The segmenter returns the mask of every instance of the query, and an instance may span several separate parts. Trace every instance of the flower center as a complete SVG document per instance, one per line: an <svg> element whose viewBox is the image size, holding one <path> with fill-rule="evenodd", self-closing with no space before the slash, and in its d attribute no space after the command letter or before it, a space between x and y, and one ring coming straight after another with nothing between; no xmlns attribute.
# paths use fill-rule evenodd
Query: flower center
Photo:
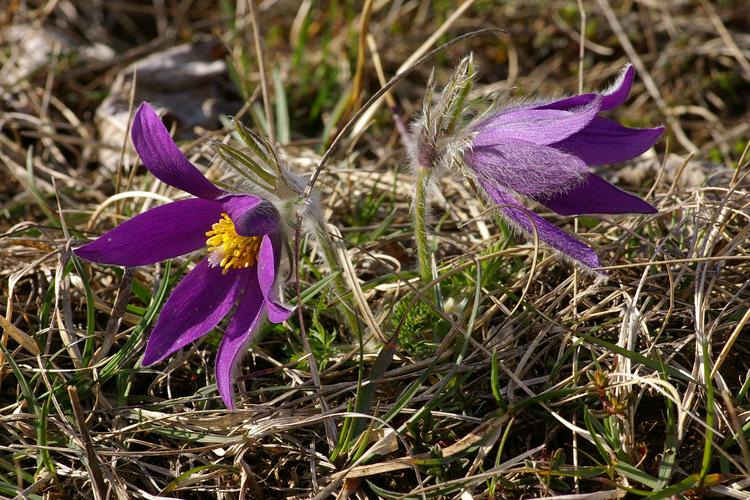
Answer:
<svg viewBox="0 0 750 500"><path fill-rule="evenodd" d="M204 234L209 238L205 241L209 252L209 263L213 266L219 266L223 268L222 274L226 274L229 269L236 269L247 268L255 264L260 247L262 238L258 236L248 237L238 235L233 222L227 213L222 213L221 218L218 222L212 225L212 229Z"/></svg>

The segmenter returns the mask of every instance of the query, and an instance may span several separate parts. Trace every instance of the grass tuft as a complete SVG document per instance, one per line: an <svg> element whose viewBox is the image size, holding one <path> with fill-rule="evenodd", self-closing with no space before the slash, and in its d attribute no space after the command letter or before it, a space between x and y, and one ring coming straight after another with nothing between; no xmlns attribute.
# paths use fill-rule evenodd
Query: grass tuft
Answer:
<svg viewBox="0 0 750 500"><path fill-rule="evenodd" d="M0 305L0 496L11 498L329 498L510 498L573 495L577 498L649 498L747 497L750 477L750 343L750 193L749 39L742 2L502 2L366 2L367 7L339 2L257 2L167 2L35 2L18 0L0 12ZM288 265L284 299L303 310L284 324L265 327L241 365L237 412L226 412L215 388L214 361L224 326L152 368L140 366L145 340L173 286L197 261L193 256L131 270L77 260L70 249L177 194L140 168L122 127L105 128L100 106L112 94L129 103L119 75L144 57L206 36L218 39L216 59L228 67L209 92L199 85L171 118L183 151L215 182L239 190L278 189L278 162L288 163L304 182L316 177L322 215L339 230L328 235L339 251L340 268L327 269L316 242L300 231L299 289ZM616 113L629 126L669 125L668 137L637 161L597 171L660 208L654 216L578 218L578 236L596 247L608 276L583 276L546 249L520 240L457 178L440 179L430 207L435 274L429 283L420 279L409 201L417 179L405 170L406 154L400 131L420 110L432 70L440 87L469 50L479 71L476 84L460 101L575 92L581 64L585 91L611 80L627 60L639 68L632 96ZM404 75L367 114L358 108L396 74ZM442 42L454 42L406 75L402 70ZM212 116L200 125L178 123L187 108ZM177 90L148 88L146 74L132 99ZM585 9L583 57L579 59L581 8ZM575 221L547 215L571 232ZM462 38L473 29L503 27ZM255 15L260 39L252 39ZM114 169L104 159L120 158Z"/></svg>

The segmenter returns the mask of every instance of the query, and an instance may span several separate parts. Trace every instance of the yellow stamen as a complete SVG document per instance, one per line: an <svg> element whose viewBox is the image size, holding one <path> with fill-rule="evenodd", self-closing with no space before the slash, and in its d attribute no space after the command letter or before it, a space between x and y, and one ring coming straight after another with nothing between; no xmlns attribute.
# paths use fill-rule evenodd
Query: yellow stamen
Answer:
<svg viewBox="0 0 750 500"><path fill-rule="evenodd" d="M255 264L261 243L261 237L247 237L238 235L233 222L227 213L222 213L221 218L218 222L212 225L212 229L204 234L209 238L205 241L209 252L209 261L213 266L220 265L223 269L222 274L226 274L229 269L236 269L247 268Z"/></svg>

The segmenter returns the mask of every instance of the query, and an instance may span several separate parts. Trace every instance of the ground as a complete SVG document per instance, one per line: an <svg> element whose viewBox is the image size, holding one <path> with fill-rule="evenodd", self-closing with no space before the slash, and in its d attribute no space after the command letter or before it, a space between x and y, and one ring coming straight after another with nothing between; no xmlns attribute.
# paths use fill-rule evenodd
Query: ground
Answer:
<svg viewBox="0 0 750 500"><path fill-rule="evenodd" d="M0 373L0 496L26 498L523 498L580 494L573 498L749 496L748 408L749 234L750 46L744 2L548 1L235 2L9 0L0 8L0 92L0 303L3 307ZM146 338L173 286L198 260L197 255L130 270L76 259L70 250L134 215L181 194L158 181L142 167L127 138L131 114L142 99L159 107L184 152L213 180L235 190L255 189L251 174L218 143L245 150L230 117L275 143L282 160L307 184L317 168L312 204L319 203L342 260L330 270L309 223L289 217L289 253L284 262L283 296L302 312L281 325L265 325L238 372L238 410L227 412L215 388L214 359L225 325L157 365L140 366ZM659 208L655 215L564 218L545 213L545 217L594 246L604 266L592 274L513 232L460 175L445 175L430 193L436 280L420 280L412 222L413 175L401 130L419 114L431 74L439 88L469 51L479 68L469 99L474 102L556 96L606 88L627 62L638 70L631 96L613 115L626 126L667 126L667 132L654 149L632 162L597 168L596 172ZM376 105L368 100L402 70L409 70ZM307 205L294 198L284 206L292 215Z"/></svg>

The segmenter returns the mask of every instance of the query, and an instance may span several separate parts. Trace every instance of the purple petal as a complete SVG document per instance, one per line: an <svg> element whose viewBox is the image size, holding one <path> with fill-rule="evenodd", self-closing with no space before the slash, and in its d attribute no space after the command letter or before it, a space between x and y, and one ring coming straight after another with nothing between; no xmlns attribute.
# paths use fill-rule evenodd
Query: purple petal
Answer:
<svg viewBox="0 0 750 500"><path fill-rule="evenodd" d="M637 129L627 128L612 120L596 116L588 126L579 132L551 146L579 157L588 165L598 165L625 161L638 156L652 147L657 141L664 131L664 127Z"/></svg>
<svg viewBox="0 0 750 500"><path fill-rule="evenodd" d="M599 96L599 94L591 93L586 93L565 98L548 103L542 104L534 107L534 109L545 110L566 110L579 108L590 103ZM604 109L603 104L601 109Z"/></svg>
<svg viewBox="0 0 750 500"><path fill-rule="evenodd" d="M548 146L540 145L517 139L506 139L490 147L477 147L465 153L466 164L476 172L478 177L493 181L501 188L517 192L529 196L551 195L565 189L564 187L580 183L588 172L586 164L576 156L570 155Z"/></svg>
<svg viewBox="0 0 750 500"><path fill-rule="evenodd" d="M179 349L203 336L216 326L226 315L236 301L245 283L252 279L252 273L233 270L223 276L221 267L212 267L205 258L176 286L163 308L148 341L144 357L143 364L148 365L158 362Z"/></svg>
<svg viewBox="0 0 750 500"><path fill-rule="evenodd" d="M623 68L614 83L608 89L601 93L603 98L602 103L602 110L610 110L624 103L630 92L635 74L635 70L633 66L628 63Z"/></svg>
<svg viewBox="0 0 750 500"><path fill-rule="evenodd" d="M233 387L234 381L234 372L241 355L256 333L262 320L264 300L257 279L253 276L249 281L241 298L234 316L228 326L225 334L219 347L216 362L216 377L218 390L227 408L234 409Z"/></svg>
<svg viewBox="0 0 750 500"><path fill-rule="evenodd" d="M143 163L152 174L165 183L201 198L210 200L221 196L225 193L207 180L194 165L190 163L175 144L159 117L148 103L143 102L135 114L131 135L133 143Z"/></svg>
<svg viewBox="0 0 750 500"><path fill-rule="evenodd" d="M558 100L536 107L536 109L544 109L567 110L583 106L591 102L599 95L602 97L601 110L610 110L622 104L626 99L631 89L635 73L634 67L628 63L621 71L615 82L606 90L600 93L592 93L582 94Z"/></svg>
<svg viewBox="0 0 750 500"><path fill-rule="evenodd" d="M528 109L520 109L499 113L482 123L477 129L478 133L473 140L473 146L492 146L507 139L518 139L537 144L546 145L560 141L585 128L598 113L602 101L597 97L581 108L576 110Z"/></svg>
<svg viewBox="0 0 750 500"><path fill-rule="evenodd" d="M638 197L625 192L591 172L584 182L576 186L569 191L547 198L539 198L538 201L561 215L601 214L640 213L656 213L657 209Z"/></svg>
<svg viewBox="0 0 750 500"><path fill-rule="evenodd" d="M270 322L278 324L278 323L282 323L291 317L291 316L294 311L295 310L277 302L267 302L267 315Z"/></svg>
<svg viewBox="0 0 750 500"><path fill-rule="evenodd" d="M127 266L135 266L148 265L185 254L198 249L205 245L206 238L205 233L220 217L222 210L222 203L200 199L188 199L170 203L153 208L124 222L92 242L74 250L76 255L87 260L100 263Z"/></svg>
<svg viewBox="0 0 750 500"><path fill-rule="evenodd" d="M523 208L513 196L491 185L482 184L489 196L499 205L511 205L500 207L501 212L510 223L528 233L533 237L535 226L540 241L585 266L589 268L595 268L600 266L598 255L587 245L566 233L537 215Z"/></svg>
<svg viewBox="0 0 750 500"><path fill-rule="evenodd" d="M224 208L234 223L236 232L242 236L258 236L268 234L274 232L278 228L280 220L280 215L274 205L268 201L252 195L242 195L238 196L231 196L224 199Z"/></svg>
<svg viewBox="0 0 750 500"><path fill-rule="evenodd" d="M291 315L292 310L274 301L273 299L276 276L280 260L280 238L276 237L275 241L269 236L264 236L261 245L258 256L257 273L261 293L268 304L268 315L269 321L276 323L280 323L286 320Z"/></svg>
<svg viewBox="0 0 750 500"><path fill-rule="evenodd" d="M259 250L257 266L257 274L261 292L266 299L274 287L277 266L280 259L276 254L275 249L270 237L264 236Z"/></svg>

